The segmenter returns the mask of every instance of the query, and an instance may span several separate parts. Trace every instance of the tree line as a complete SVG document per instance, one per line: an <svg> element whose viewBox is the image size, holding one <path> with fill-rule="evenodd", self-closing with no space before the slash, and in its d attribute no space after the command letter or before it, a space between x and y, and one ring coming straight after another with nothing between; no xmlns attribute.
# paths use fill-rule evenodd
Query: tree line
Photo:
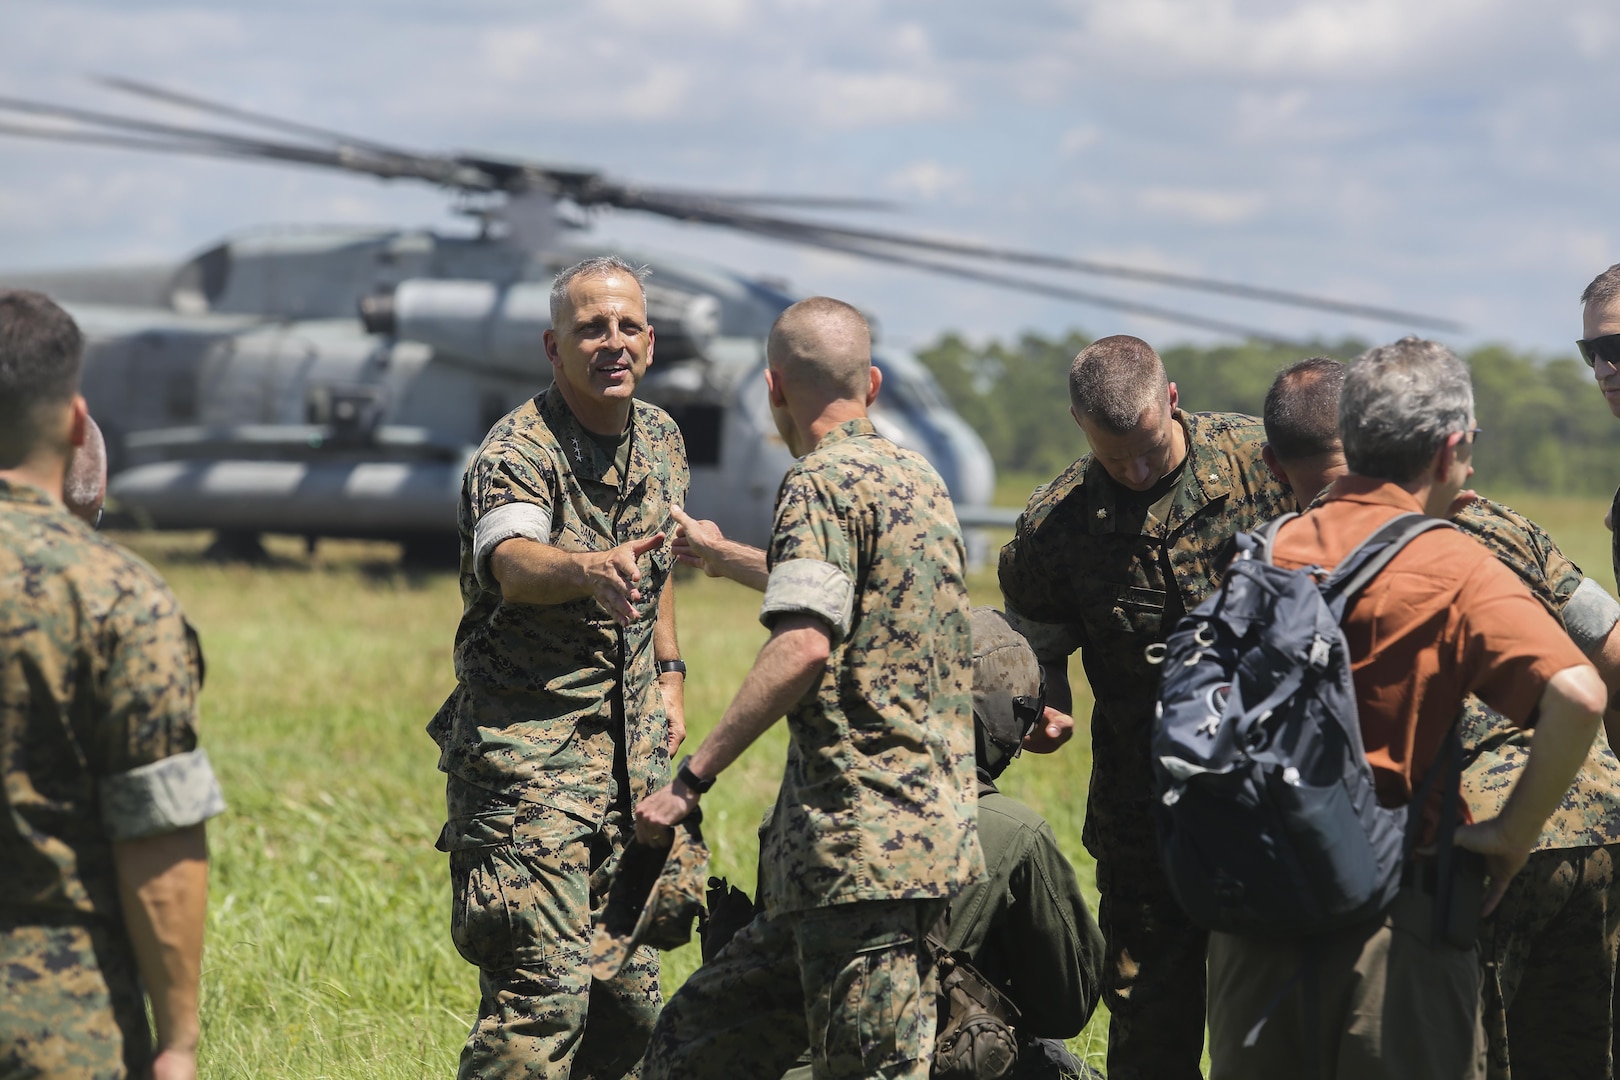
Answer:
<svg viewBox="0 0 1620 1080"><path fill-rule="evenodd" d="M1595 387L1590 370L1574 355L1549 358L1488 344L1463 355L1472 371L1480 436L1475 453L1480 476L1493 491L1524 491L1577 495L1609 495L1620 478L1620 427ZM999 470L1053 475L1085 451L1083 438L1067 414L1066 374L1072 358L1092 340L1077 330L1057 339L1027 333L1013 342L993 341L978 346L951 332L918 352L959 414L982 436ZM1177 383L1183 406L1194 411L1239 411L1259 416L1266 390L1279 370L1304 356L1325 355L1348 361L1368 347L1365 342L1347 339L1292 347L1259 342L1203 347L1187 345L1168 348L1162 354L1170 378Z"/></svg>

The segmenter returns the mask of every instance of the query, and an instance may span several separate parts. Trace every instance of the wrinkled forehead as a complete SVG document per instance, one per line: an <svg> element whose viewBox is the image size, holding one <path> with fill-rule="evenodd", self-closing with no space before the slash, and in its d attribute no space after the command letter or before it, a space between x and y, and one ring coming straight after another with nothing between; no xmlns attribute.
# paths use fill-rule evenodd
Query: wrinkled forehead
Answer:
<svg viewBox="0 0 1620 1080"><path fill-rule="evenodd" d="M570 281L567 289L568 307L576 320L607 314L628 315L645 319L645 300L641 283L631 276L620 272L581 275Z"/></svg>

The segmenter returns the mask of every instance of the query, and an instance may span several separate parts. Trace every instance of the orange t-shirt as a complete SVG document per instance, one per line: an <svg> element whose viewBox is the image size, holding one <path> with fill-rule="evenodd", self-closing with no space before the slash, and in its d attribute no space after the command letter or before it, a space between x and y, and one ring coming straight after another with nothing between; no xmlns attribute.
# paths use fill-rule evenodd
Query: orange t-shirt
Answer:
<svg viewBox="0 0 1620 1080"><path fill-rule="evenodd" d="M1514 722L1527 727L1548 681L1558 672L1588 662L1563 629L1532 596L1521 580L1479 543L1455 529L1434 529L1415 538L1352 600L1342 623L1350 651L1361 731L1382 806L1404 806L1434 760L1465 697L1471 693ZM1423 511L1416 498L1397 484L1351 475L1336 481L1323 504L1281 527L1272 557L1282 567L1320 566L1330 570L1362 540L1398 514Z"/></svg>

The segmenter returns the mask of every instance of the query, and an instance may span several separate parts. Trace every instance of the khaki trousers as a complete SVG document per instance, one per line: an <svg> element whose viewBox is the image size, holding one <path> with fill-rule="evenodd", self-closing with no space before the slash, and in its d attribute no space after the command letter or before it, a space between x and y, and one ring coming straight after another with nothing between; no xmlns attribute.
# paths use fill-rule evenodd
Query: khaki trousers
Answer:
<svg viewBox="0 0 1620 1080"><path fill-rule="evenodd" d="M1210 937L1208 1000L1212 1080L1478 1080L1484 1076L1485 1043L1480 1017L1480 970L1476 950L1430 941L1432 899L1424 893L1403 888L1382 918L1305 942L1269 941L1216 933Z"/></svg>

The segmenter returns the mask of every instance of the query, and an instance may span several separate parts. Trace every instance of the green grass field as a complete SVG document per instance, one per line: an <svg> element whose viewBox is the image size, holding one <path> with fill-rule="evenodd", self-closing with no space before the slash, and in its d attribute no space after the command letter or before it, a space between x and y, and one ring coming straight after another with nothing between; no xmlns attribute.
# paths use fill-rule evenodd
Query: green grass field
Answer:
<svg viewBox="0 0 1620 1080"><path fill-rule="evenodd" d="M203 737L225 786L232 810L210 826L213 858L203 1009L202 1071L212 1077L442 1077L450 1074L477 1003L476 972L460 959L449 942L447 860L431 847L443 818L442 779L424 726L452 685L450 642L461 607L453 575L403 572L390 545L324 544L312 558L294 541L272 542L269 568L211 565L199 559L205 536L132 534L120 538L158 564L201 632L209 666L203 704ZM678 584L680 636L691 669L687 702L693 737L701 737L718 717L764 639L755 596L727 583L691 576ZM773 797L786 744L780 724L705 796L705 833L713 848L714 870L753 890L757 823ZM1010 769L1004 787L1045 814L1089 891L1093 867L1079 841L1090 758L1083 724L1073 744L1052 757L1025 756ZM1602 500L1523 498L1508 500L1546 527L1593 576L1612 588ZM664 990L673 991L698 962L695 945L666 956ZM1101 1009L1074 1049L1101 1065L1107 1018ZM999 603L992 569L971 580L975 603ZM1003 501L1021 502L1028 484ZM1077 700L1086 697L1076 664Z"/></svg>

